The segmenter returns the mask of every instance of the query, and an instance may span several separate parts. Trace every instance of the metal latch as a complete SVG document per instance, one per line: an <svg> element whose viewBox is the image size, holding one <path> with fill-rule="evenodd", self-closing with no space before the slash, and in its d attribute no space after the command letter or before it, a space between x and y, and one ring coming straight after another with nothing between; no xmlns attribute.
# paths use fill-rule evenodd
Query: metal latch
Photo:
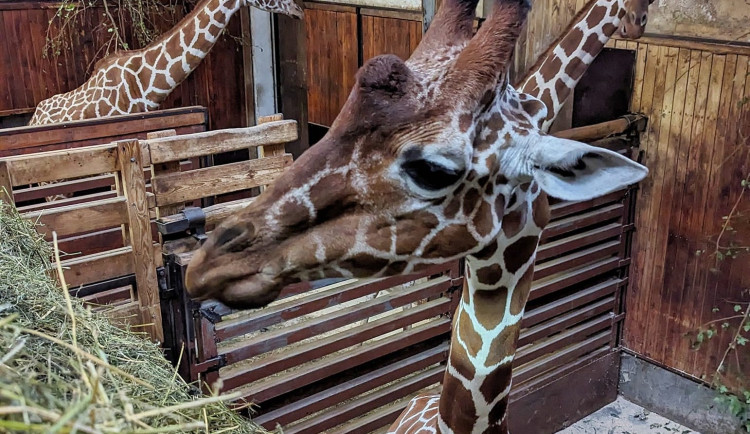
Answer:
<svg viewBox="0 0 750 434"><path fill-rule="evenodd" d="M207 238L205 230L206 216L202 208L196 207L186 207L182 212L188 222L188 228L187 233L197 239L201 245L203 244Z"/></svg>

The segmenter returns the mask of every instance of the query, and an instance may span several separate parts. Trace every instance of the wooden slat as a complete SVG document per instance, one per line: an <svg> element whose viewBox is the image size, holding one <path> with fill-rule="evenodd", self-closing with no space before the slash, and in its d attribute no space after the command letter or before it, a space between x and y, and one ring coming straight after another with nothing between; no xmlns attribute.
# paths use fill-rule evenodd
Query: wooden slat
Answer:
<svg viewBox="0 0 750 434"><path fill-rule="evenodd" d="M620 241L616 240L602 244L598 244L590 248L537 265L534 269L534 280L542 279L553 274L559 273L574 267L612 256L618 254L622 247Z"/></svg>
<svg viewBox="0 0 750 434"><path fill-rule="evenodd" d="M109 187L115 185L115 179L113 174L106 174L87 178L70 180L27 188L15 189L16 202L20 203L28 201L32 201L60 194L65 194ZM90 195L80 196L72 197L36 205L39 208L43 208L72 205L71 201L85 201ZM117 194L110 191L109 194Z"/></svg>
<svg viewBox="0 0 750 434"><path fill-rule="evenodd" d="M216 338L220 342L231 337L249 333L286 321L332 306L340 304L415 280L415 276L395 276L391 278L372 280L349 280L341 282L322 288L318 292L293 300L282 300L275 302L263 309L220 322L216 326ZM440 278L425 283L427 285L444 283L446 278Z"/></svg>
<svg viewBox="0 0 750 434"><path fill-rule="evenodd" d="M297 324L251 338L220 347L219 351L229 364L249 358L316 335L372 316L387 312L399 307L445 291L451 286L448 278L443 277L420 284L394 291L390 294L361 303L344 310L334 312Z"/></svg>
<svg viewBox="0 0 750 434"><path fill-rule="evenodd" d="M608 316L611 323L611 313L614 309L615 300L614 296L611 296L578 310L572 311L526 330L522 330L518 343L518 349L528 345L537 345L537 342L554 334L562 331L582 322L609 312ZM565 337L565 333L554 337L553 340L561 339Z"/></svg>
<svg viewBox="0 0 750 434"><path fill-rule="evenodd" d="M349 369L353 366L361 365L384 355L392 353L430 339L449 333L450 329L450 321L447 317L416 326L405 332L398 334L332 357L312 362L292 372L283 374L262 380L234 390L240 394L240 399L248 399L261 403L273 397L284 394L327 377L333 376Z"/></svg>
<svg viewBox="0 0 750 434"><path fill-rule="evenodd" d="M151 180L157 206L168 205L192 200L251 188L272 183L292 162L291 154L286 155L239 162L178 173L160 176L156 176Z"/></svg>
<svg viewBox="0 0 750 434"><path fill-rule="evenodd" d="M615 237L619 237L623 230L623 226L618 223L611 223L611 224L586 231L575 235L550 242L542 243L537 253L537 261L542 261L569 251L588 246Z"/></svg>
<svg viewBox="0 0 750 434"><path fill-rule="evenodd" d="M544 230L542 234L542 239L546 239L551 238L598 223L607 221L622 217L622 213L624 209L624 205L620 203L616 203L583 214L567 217L550 223Z"/></svg>
<svg viewBox="0 0 750 434"><path fill-rule="evenodd" d="M554 292L583 281L606 273L614 270L620 267L620 259L616 257L606 259L561 273L554 275L533 283L529 299L531 301Z"/></svg>
<svg viewBox="0 0 750 434"><path fill-rule="evenodd" d="M550 206L551 217L552 221L563 218L569 215L589 210L608 203L621 201L628 190L623 189L623 190L616 191L603 196L598 197L588 201L579 202L561 201Z"/></svg>
<svg viewBox="0 0 750 434"><path fill-rule="evenodd" d="M69 178L96 175L117 170L116 155L116 147L112 145L104 145L64 151L55 151L25 156L6 158L11 174L11 181L14 186L50 181L60 180Z"/></svg>
<svg viewBox="0 0 750 434"><path fill-rule="evenodd" d="M153 324L149 331L153 340L163 342L164 337L162 329L161 311L156 270L157 264L154 253L149 212L140 146L138 140L130 140L117 142L117 159L120 172L122 189L127 200L128 221L127 229L134 259L133 265L136 278L138 301L141 307L144 322Z"/></svg>
<svg viewBox="0 0 750 434"><path fill-rule="evenodd" d="M295 434L317 434L340 424L367 413L382 406L392 403L394 399L400 398L439 382L444 374L443 366L437 366L404 380L395 383L375 392L342 405L299 423L284 428L284 433Z"/></svg>
<svg viewBox="0 0 750 434"><path fill-rule="evenodd" d="M276 410L254 417L253 420L269 429L275 427L276 423L285 425L298 420L310 414L355 397L365 392L394 381L409 374L426 368L431 365L445 361L448 355L449 343L447 342L418 354L399 361L391 365L387 365L341 384L336 388L327 389Z"/></svg>
<svg viewBox="0 0 750 434"><path fill-rule="evenodd" d="M202 156L245 149L253 147L280 144L297 140L297 123L293 120L287 120L268 123L252 127L212 131L150 140L146 141L150 150L151 160L154 164L188 159Z"/></svg>
<svg viewBox="0 0 750 434"><path fill-rule="evenodd" d="M107 280L133 273L134 268L132 250L129 246L104 253L84 256L69 260L61 261L64 268L65 280L71 288L86 284Z"/></svg>
<svg viewBox="0 0 750 434"><path fill-rule="evenodd" d="M0 200L4 201L7 203L14 203L13 196L13 185L11 181L10 174L7 162L0 160Z"/></svg>
<svg viewBox="0 0 750 434"><path fill-rule="evenodd" d="M531 327L554 317L578 308L583 305L613 294L615 291L624 281L620 279L614 278L585 289L581 290L555 301L527 311L524 315L521 325L525 328Z"/></svg>
<svg viewBox="0 0 750 434"><path fill-rule="evenodd" d="M49 210L36 211L23 214L24 218L40 223L45 226L36 230L42 233L46 233L49 239L53 231L57 232L58 238L87 231L94 231L124 224L128 217L125 197L117 197L100 201L62 207Z"/></svg>
<svg viewBox="0 0 750 434"><path fill-rule="evenodd" d="M260 379L281 371L333 353L418 322L441 315L446 315L450 313L452 304L449 298L440 298L410 309L407 309L391 316L384 317L322 339L317 339L309 343L281 353L270 355L254 363L237 368L230 367L220 373L225 387L231 389Z"/></svg>
<svg viewBox="0 0 750 434"><path fill-rule="evenodd" d="M519 349L514 360L519 366L536 359L546 354L552 354L559 350L575 343L583 340L587 337L604 329L609 329L612 325L612 315L603 315L597 318L561 332L553 337L542 340L536 341Z"/></svg>

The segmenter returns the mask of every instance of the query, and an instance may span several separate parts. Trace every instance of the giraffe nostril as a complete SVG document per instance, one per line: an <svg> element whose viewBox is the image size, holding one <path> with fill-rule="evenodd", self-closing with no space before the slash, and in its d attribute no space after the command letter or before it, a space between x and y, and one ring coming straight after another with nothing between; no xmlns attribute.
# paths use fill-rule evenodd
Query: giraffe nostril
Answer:
<svg viewBox="0 0 750 434"><path fill-rule="evenodd" d="M648 19L646 14L644 14L641 19L641 26L645 26L647 23Z"/></svg>

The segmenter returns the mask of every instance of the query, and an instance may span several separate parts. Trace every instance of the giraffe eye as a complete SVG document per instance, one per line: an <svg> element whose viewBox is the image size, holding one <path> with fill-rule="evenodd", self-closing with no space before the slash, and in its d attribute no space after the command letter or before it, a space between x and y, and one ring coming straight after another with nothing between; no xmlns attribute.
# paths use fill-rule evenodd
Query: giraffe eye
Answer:
<svg viewBox="0 0 750 434"><path fill-rule="evenodd" d="M405 162L402 167L405 172L418 186L427 190L440 190L453 185L460 180L463 174L462 170L448 168L435 162L424 159L416 159Z"/></svg>

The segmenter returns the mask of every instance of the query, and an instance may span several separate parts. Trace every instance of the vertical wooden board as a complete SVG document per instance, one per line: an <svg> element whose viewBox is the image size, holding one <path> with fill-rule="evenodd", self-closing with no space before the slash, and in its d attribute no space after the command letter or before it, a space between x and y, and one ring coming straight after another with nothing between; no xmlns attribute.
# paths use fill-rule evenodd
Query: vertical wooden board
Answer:
<svg viewBox="0 0 750 434"><path fill-rule="evenodd" d="M633 93L631 100L631 111L636 112L640 112L641 102L641 97L643 89L643 85L645 78L645 69L648 51L647 52L648 44L640 44L634 43L637 51L635 76L634 80Z"/></svg>
<svg viewBox="0 0 750 434"><path fill-rule="evenodd" d="M717 105L716 124L711 135L706 134L706 144L713 149L710 165L708 169L709 180L706 190L706 208L702 231L706 237L713 239L718 232L723 220L717 214L719 205L723 198L721 182L722 178L721 171L726 168L724 164L727 153L725 136L723 132L731 128L736 128L735 122L730 119L730 115L734 82L734 78L737 71L737 55L727 55L725 61ZM721 290L722 286L721 277L709 271L705 258L702 263L700 286L706 293L704 304L704 322L719 318L712 312L705 312L705 307L713 308L723 304ZM727 336L718 336L707 342L708 349L704 350L709 354L718 354L729 344ZM696 375L702 373L713 371L716 367L712 357L700 357L696 361L693 371ZM714 63L718 62L715 56Z"/></svg>
<svg viewBox="0 0 750 434"><path fill-rule="evenodd" d="M2 37L0 41L0 110L10 110L16 107L13 102L12 97L12 85L11 74L13 70L12 59L10 55L10 37ZM6 20L8 15L8 11L0 11L0 33L8 36L9 32Z"/></svg>
<svg viewBox="0 0 750 434"><path fill-rule="evenodd" d="M341 12L313 9L308 9L306 13L308 62L308 102L310 122L330 126L343 105L354 83L354 77L358 68L357 25L357 15L353 12Z"/></svg>
<svg viewBox="0 0 750 434"><path fill-rule="evenodd" d="M12 190L12 186L11 179L8 166L5 161L0 160L0 201L4 201L7 203L14 203Z"/></svg>
<svg viewBox="0 0 750 434"><path fill-rule="evenodd" d="M694 116L697 87L700 74L700 67L701 59L699 51L691 50L689 54L689 65L687 69L687 77L682 122L680 129L680 145L678 150L675 174L675 193L676 198L673 202L674 209L679 211L671 214L668 229L671 235L668 243L666 257L671 259L665 270L664 286L668 288L673 288L677 291L676 298L677 302L676 310L681 312L690 295L683 286L684 264L687 260L685 238L679 231L680 222L685 211L685 205L684 195L685 186L689 181L687 177L687 169L692 145L691 134ZM681 349L678 345L670 345L667 351L672 352L671 359L675 358L675 353ZM679 334L684 334L685 330L680 330Z"/></svg>
<svg viewBox="0 0 750 434"><path fill-rule="evenodd" d="M309 74L305 39L306 35L306 21L278 15L278 28L286 30L279 32L278 43L280 96L281 110L286 118L297 120L299 128L299 137L297 141L288 143L286 149L296 158L310 146L308 119L308 97L307 78Z"/></svg>
<svg viewBox="0 0 750 434"><path fill-rule="evenodd" d="M664 185L662 189L661 200L662 205L659 214L658 222L654 223L657 233L656 237L657 251L655 255L661 264L658 275L642 283L644 287L649 284L666 288L665 283L666 273L675 266L667 257L667 253L670 242L670 228L669 223L672 216L683 211L679 207L681 196L681 184L676 183L679 150L681 143L682 128L686 96L688 73L690 65L690 51L685 49L677 49L676 70L673 85L673 96L670 108L671 118L667 139L668 143L666 159L661 163L665 166ZM679 331L675 336L675 311L679 309L681 299L677 297L679 291L670 290L667 294L668 298L666 305L662 310L665 316L663 334L671 342L680 341ZM669 347L665 344L659 352L659 357L665 358Z"/></svg>
<svg viewBox="0 0 750 434"><path fill-rule="evenodd" d="M16 76L11 79L12 84L11 91L14 108L25 108L33 106L29 96L27 95L26 90L31 86L26 82L30 79L27 62L22 49L20 53L10 45L10 56L13 61L13 65ZM17 10L5 11L5 21L6 27L5 29L8 41L20 41L22 33L20 32L21 20L21 11Z"/></svg>
<svg viewBox="0 0 750 434"><path fill-rule="evenodd" d="M421 22L402 19L379 17L365 15L361 17L362 21L362 40L363 60L366 61L371 58L383 54L394 54L403 59L408 59L418 43L421 32Z"/></svg>
<svg viewBox="0 0 750 434"><path fill-rule="evenodd" d="M162 342L164 337L162 327L160 301L158 290L158 281L156 273L153 243L150 224L148 204L140 147L138 140L117 141L118 150L117 158L120 169L118 173L121 178L123 191L127 200L128 218L128 229L130 244L133 250L138 302L142 312L144 322L153 324L150 335L155 341Z"/></svg>

